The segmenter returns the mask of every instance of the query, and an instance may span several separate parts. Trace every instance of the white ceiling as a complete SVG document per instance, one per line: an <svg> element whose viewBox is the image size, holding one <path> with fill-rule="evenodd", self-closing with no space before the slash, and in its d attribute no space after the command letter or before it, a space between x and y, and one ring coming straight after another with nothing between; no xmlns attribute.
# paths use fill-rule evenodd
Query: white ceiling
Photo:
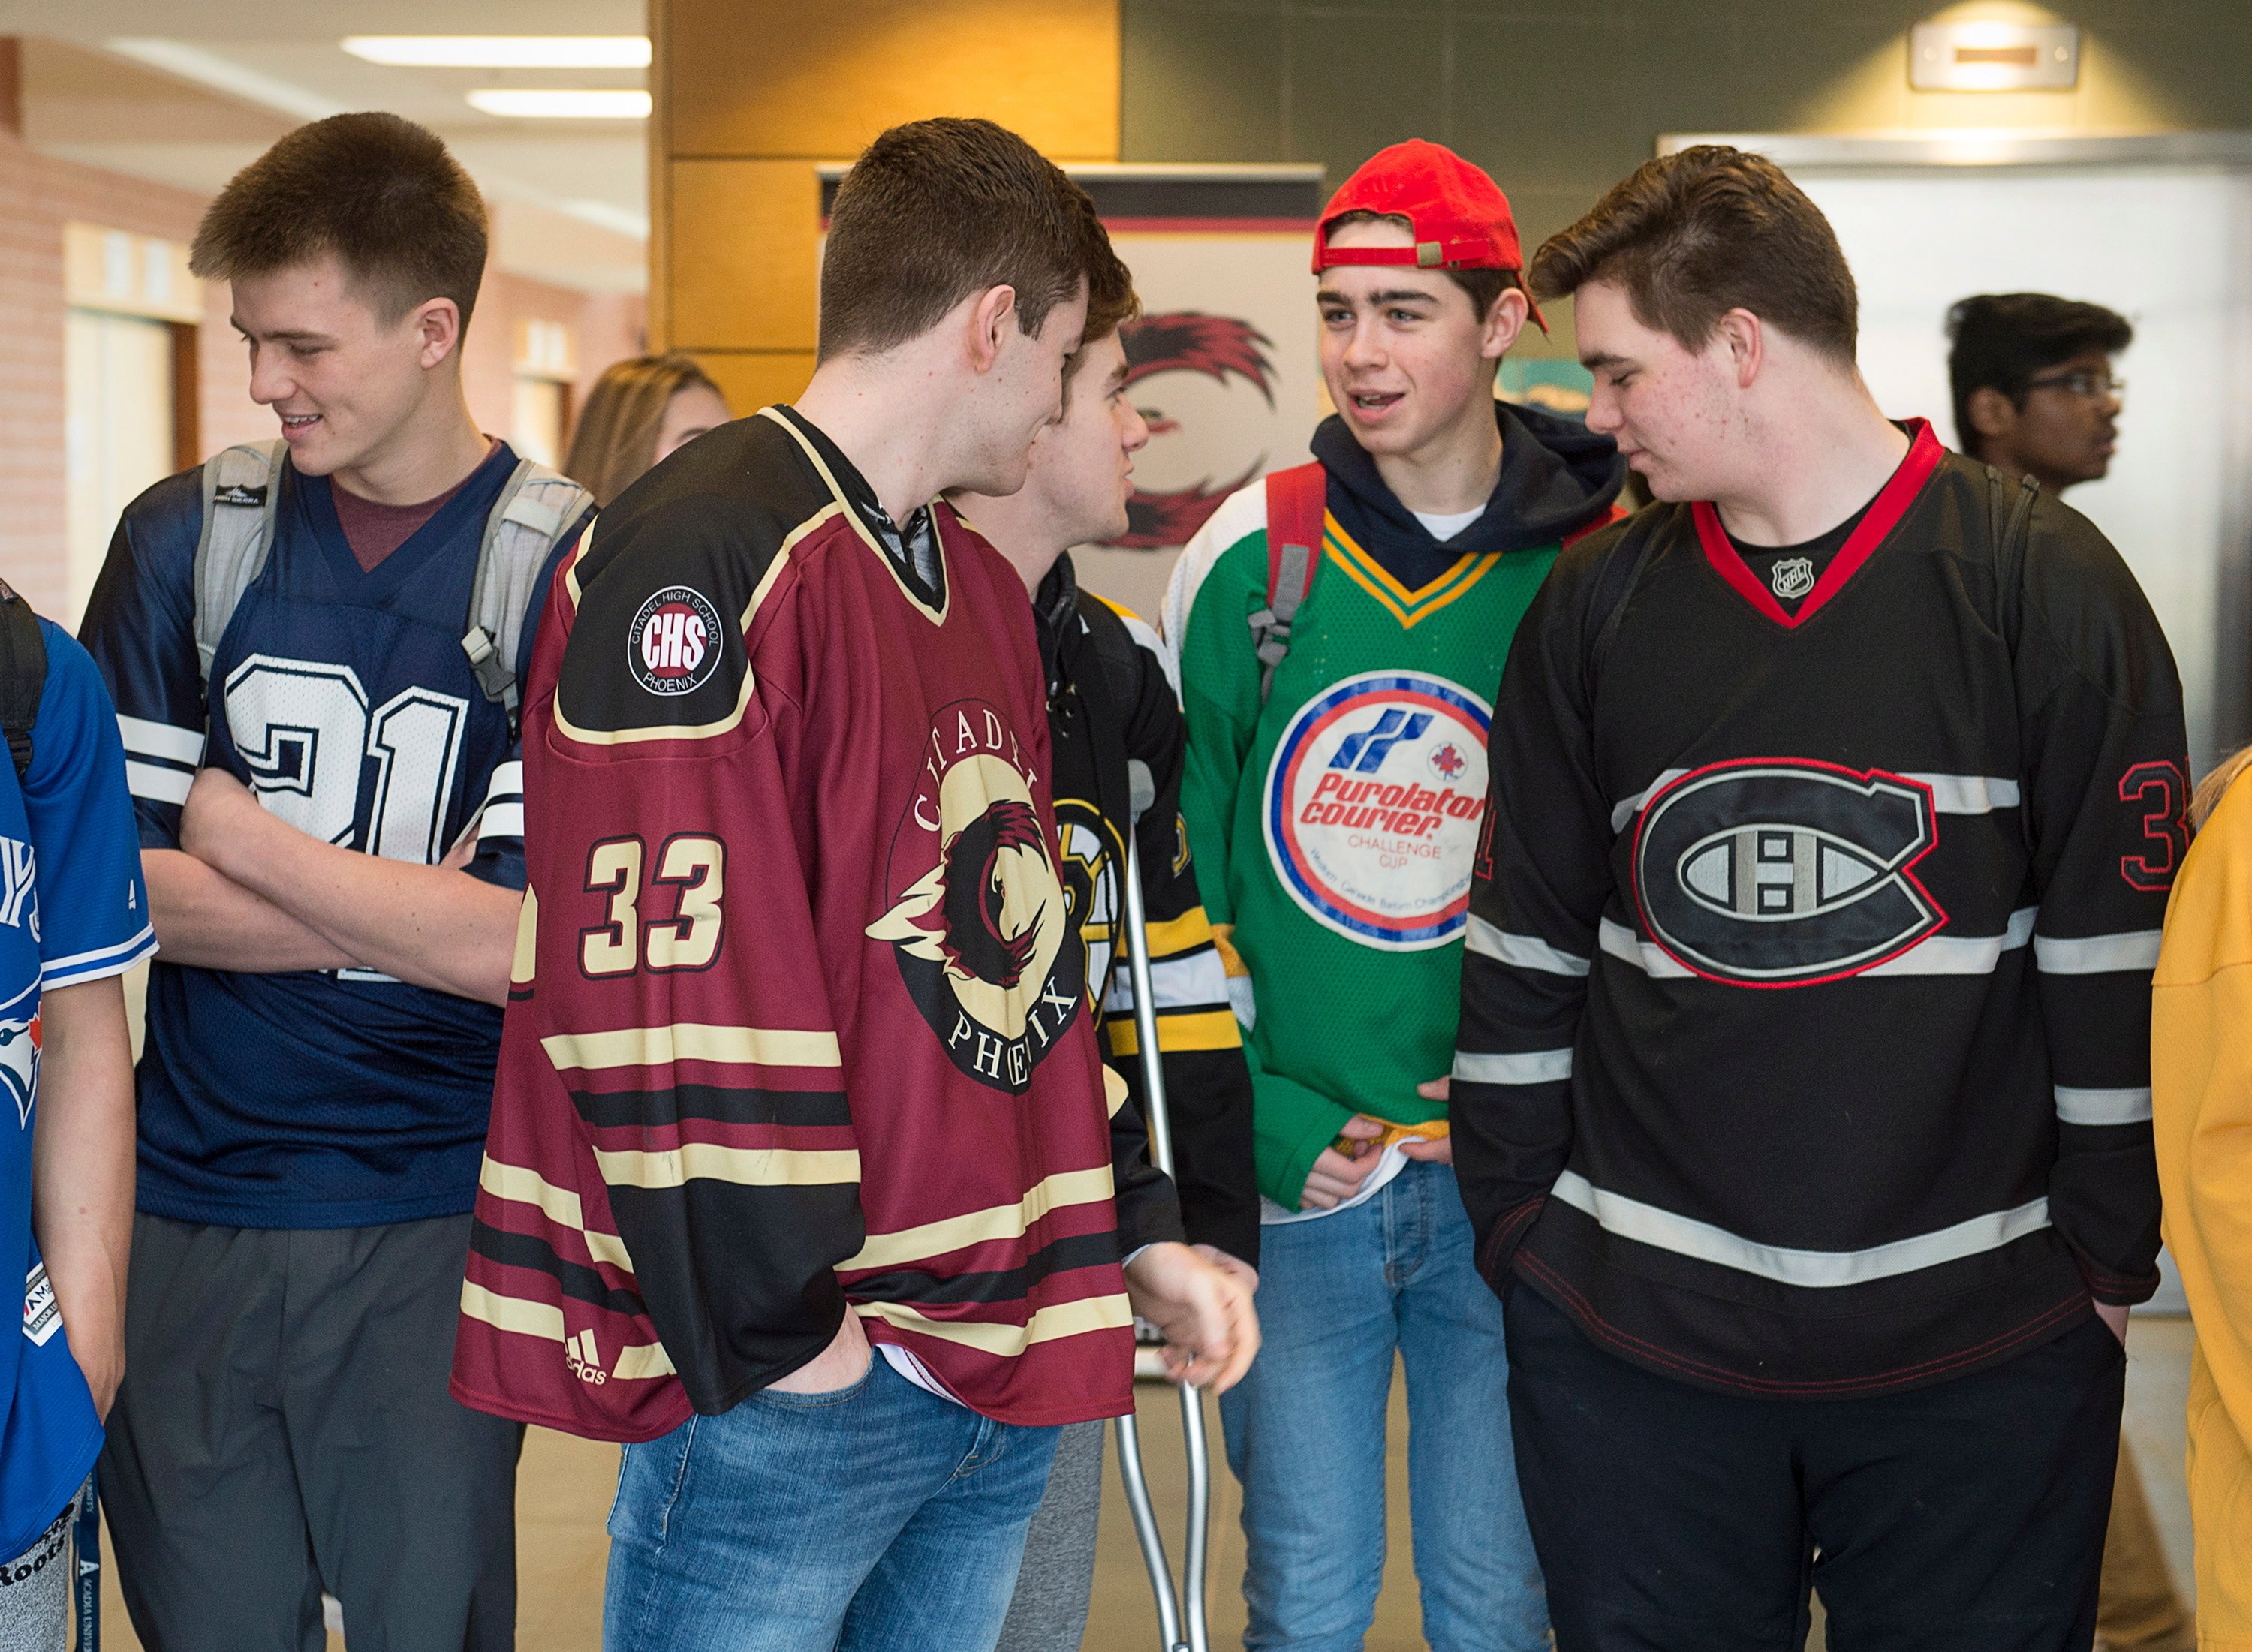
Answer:
<svg viewBox="0 0 2252 1652"><path fill-rule="evenodd" d="M495 208L497 261L514 272L591 291L636 291L645 286L647 222L645 123L636 121L513 120L489 115L469 106L464 94L477 87L642 87L643 70L494 70L380 66L347 54L337 43L345 36L426 33L636 35L646 28L640 0L478 0L471 11L455 0L324 0L292 9L261 0L0 0L0 33L24 37L24 136L44 152L205 192L212 191L301 120L348 109L387 108L439 131L478 181Z"/></svg>

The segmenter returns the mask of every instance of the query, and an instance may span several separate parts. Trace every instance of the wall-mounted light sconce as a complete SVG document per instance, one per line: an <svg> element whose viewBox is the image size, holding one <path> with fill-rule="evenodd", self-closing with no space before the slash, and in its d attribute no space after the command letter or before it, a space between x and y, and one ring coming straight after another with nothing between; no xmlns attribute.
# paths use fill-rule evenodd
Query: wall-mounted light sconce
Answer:
<svg viewBox="0 0 2252 1652"><path fill-rule="evenodd" d="M1981 20L1915 24L1909 37L1909 82L1912 89L1929 91L2012 91L2069 89L2076 86L2081 31L2072 24L2033 24Z"/></svg>

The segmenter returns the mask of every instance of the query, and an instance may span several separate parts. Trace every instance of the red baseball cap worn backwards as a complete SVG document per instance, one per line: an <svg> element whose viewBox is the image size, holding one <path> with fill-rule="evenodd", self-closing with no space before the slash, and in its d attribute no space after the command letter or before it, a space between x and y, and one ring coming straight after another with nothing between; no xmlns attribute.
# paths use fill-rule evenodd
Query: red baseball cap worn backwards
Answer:
<svg viewBox="0 0 2252 1652"><path fill-rule="evenodd" d="M1337 266L1397 266L1456 270L1481 268L1520 273L1524 266L1519 239L1507 198L1490 175L1443 146L1416 138L1392 145L1370 158L1336 191L1324 209L1314 241L1311 269L1316 274ZM1330 227L1338 219L1356 212L1406 219L1415 241L1412 246L1331 246L1327 239ZM1548 330L1536 306L1531 306L1531 320Z"/></svg>

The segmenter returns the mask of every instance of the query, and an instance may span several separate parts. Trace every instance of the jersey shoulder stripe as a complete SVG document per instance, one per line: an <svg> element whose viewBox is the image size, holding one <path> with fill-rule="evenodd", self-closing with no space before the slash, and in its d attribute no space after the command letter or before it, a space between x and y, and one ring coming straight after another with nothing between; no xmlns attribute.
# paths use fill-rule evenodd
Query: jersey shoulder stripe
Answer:
<svg viewBox="0 0 2252 1652"><path fill-rule="evenodd" d="M810 466L792 432L777 421L752 418L715 430L637 483L601 516L568 566L563 593L569 634L554 692L556 731L566 739L594 746L713 738L731 733L744 719L754 687L747 637L799 549L848 512L832 487ZM713 510L714 495L736 508Z"/></svg>
<svg viewBox="0 0 2252 1652"><path fill-rule="evenodd" d="M1263 538L1267 524L1267 488L1263 477L1231 494L1198 531L1180 554L1171 577L1161 615L1161 630L1177 650L1186 634L1189 618L1209 578L1226 555L1256 535L1261 542L1259 583L1264 588Z"/></svg>
<svg viewBox="0 0 2252 1652"><path fill-rule="evenodd" d="M1099 610L1094 622L1100 622L1100 613L1116 619L1132 644L1148 655L1162 674L1177 700L1179 694L1179 675L1177 656L1164 637L1144 620L1123 606L1092 592L1082 592L1081 611Z"/></svg>

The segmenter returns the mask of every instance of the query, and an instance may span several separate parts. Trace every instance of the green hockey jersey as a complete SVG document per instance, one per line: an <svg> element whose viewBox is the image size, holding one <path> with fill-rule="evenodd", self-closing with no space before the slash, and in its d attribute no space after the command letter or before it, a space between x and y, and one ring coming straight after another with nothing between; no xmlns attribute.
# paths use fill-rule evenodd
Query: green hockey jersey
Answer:
<svg viewBox="0 0 2252 1652"><path fill-rule="evenodd" d="M1567 538L1609 518L1618 469L1604 441L1594 485L1554 460L1540 471L1550 507L1562 482L1571 507L1544 543L1445 554L1456 545L1525 538L1473 528L1442 547L1421 535L1423 583L1407 587L1362 542L1421 532L1387 492L1369 508L1373 465L1341 482L1333 462L1317 568L1265 704L1249 616L1268 605L1267 488L1256 482L1229 497L1182 554L1170 584L1164 621L1178 655L1190 745L1182 804L1207 910L1227 960L1254 1078L1256 1164L1262 1193L1294 1211L1313 1161L1355 1113L1406 1125L1444 1116L1444 1106L1419 1097L1416 1085L1447 1073L1452 1058L1471 872L1487 806L1486 731L1505 656L1518 623ZM1336 441L1316 442L1327 462Z"/></svg>

